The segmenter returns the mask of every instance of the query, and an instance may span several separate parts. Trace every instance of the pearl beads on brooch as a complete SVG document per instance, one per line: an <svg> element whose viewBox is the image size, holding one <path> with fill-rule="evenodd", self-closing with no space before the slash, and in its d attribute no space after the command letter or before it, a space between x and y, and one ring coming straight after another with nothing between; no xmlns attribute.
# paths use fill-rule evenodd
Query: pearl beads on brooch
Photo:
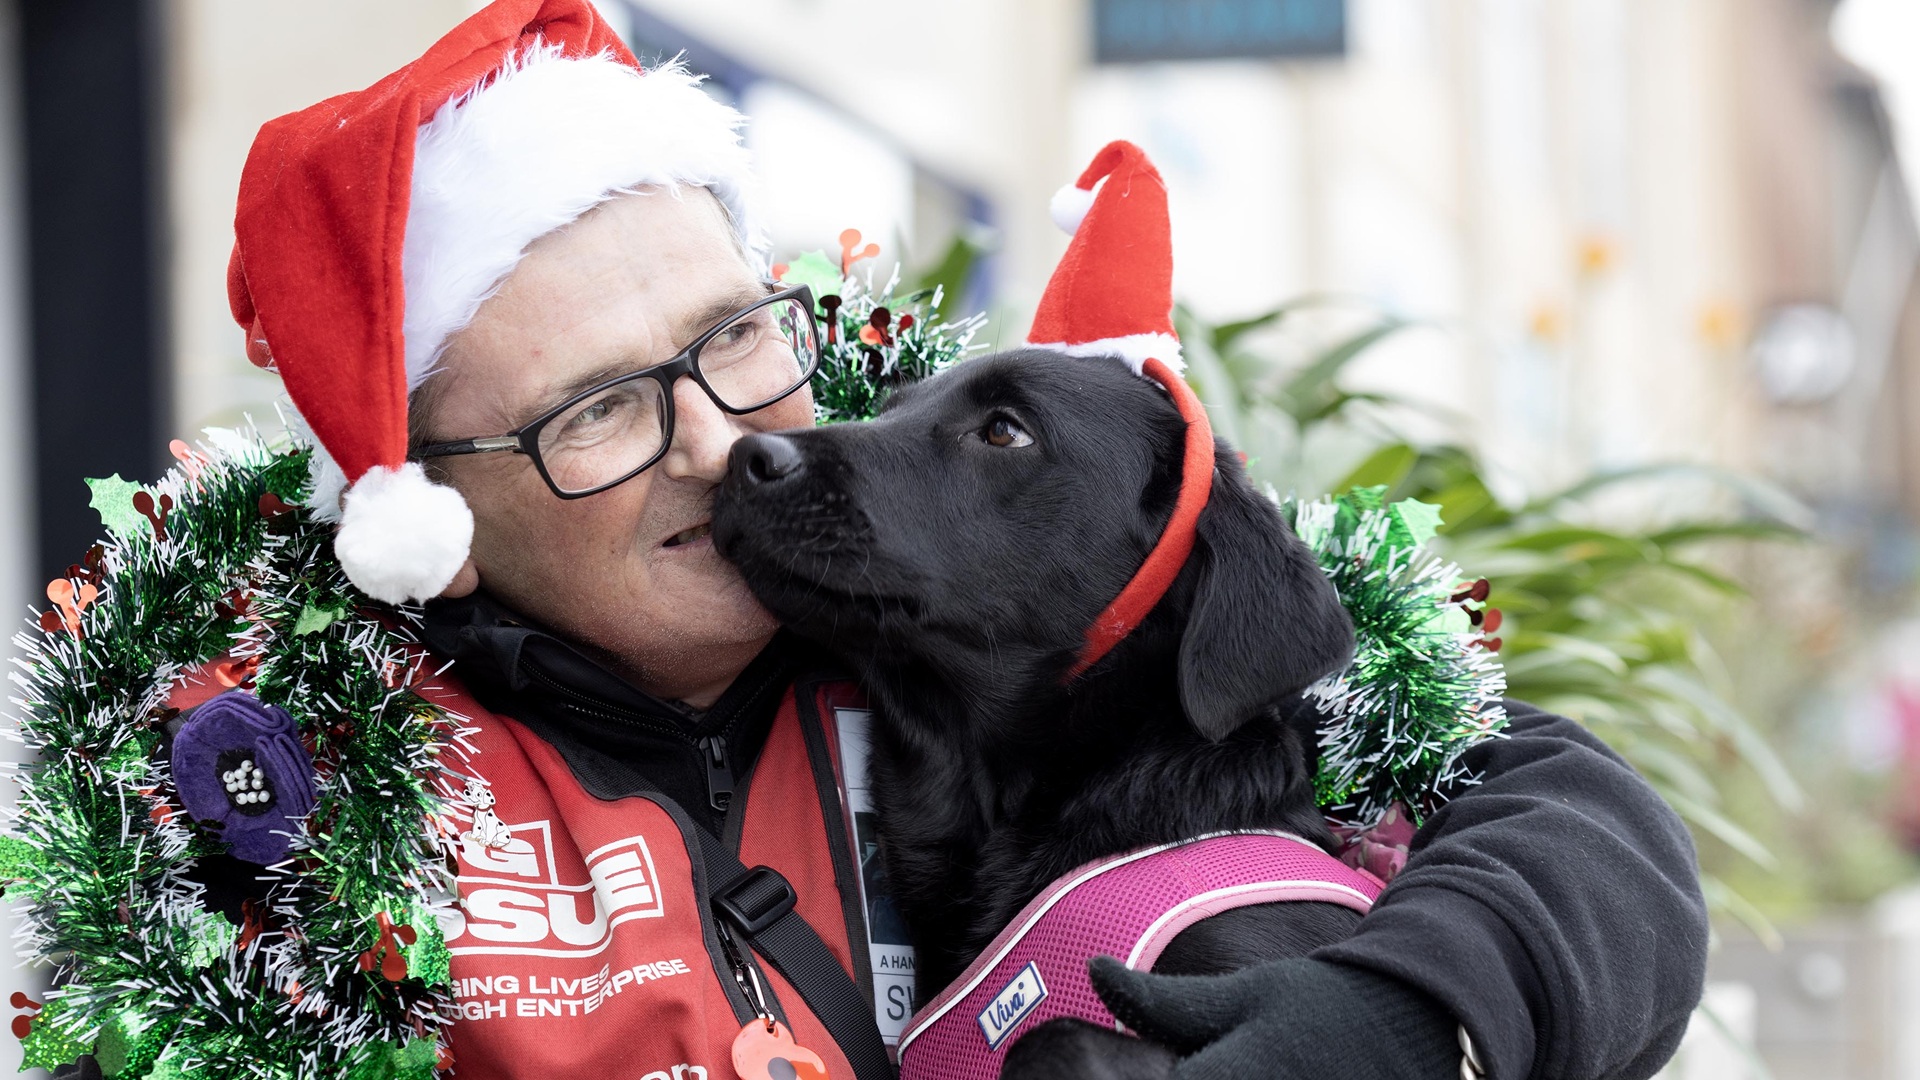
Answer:
<svg viewBox="0 0 1920 1080"><path fill-rule="evenodd" d="M266 787L266 776L256 765L252 759L243 759L234 769L222 773L221 778L229 799L237 806L264 805L272 799L272 791Z"/></svg>

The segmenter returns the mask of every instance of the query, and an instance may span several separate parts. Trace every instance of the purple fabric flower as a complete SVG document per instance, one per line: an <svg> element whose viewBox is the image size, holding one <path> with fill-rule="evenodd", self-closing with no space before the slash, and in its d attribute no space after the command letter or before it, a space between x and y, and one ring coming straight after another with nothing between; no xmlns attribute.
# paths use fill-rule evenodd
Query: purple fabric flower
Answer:
<svg viewBox="0 0 1920 1080"><path fill-rule="evenodd" d="M300 820L314 808L315 790L311 758L296 736L294 720L284 710L264 704L247 692L236 690L220 694L191 711L173 739L171 762L176 790L187 813L207 827L216 829L234 857L265 866L287 857L293 835L301 829Z"/></svg>

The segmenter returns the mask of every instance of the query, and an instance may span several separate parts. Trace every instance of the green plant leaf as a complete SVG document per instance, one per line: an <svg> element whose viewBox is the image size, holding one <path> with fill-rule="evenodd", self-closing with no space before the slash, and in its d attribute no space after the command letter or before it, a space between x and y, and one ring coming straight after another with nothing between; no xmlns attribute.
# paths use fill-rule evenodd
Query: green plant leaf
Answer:
<svg viewBox="0 0 1920 1080"><path fill-rule="evenodd" d="M1282 407L1304 425L1311 419L1322 419L1331 414L1326 409L1327 402L1341 395L1333 383L1345 367L1374 346L1414 324L1392 317L1384 317L1372 327L1352 336L1324 352L1286 382L1280 397Z"/></svg>
<svg viewBox="0 0 1920 1080"><path fill-rule="evenodd" d="M1381 447L1351 472L1334 485L1334 490L1340 491L1384 485L1390 489L1396 487L1408 474L1419 459L1419 453L1414 447L1401 443Z"/></svg>
<svg viewBox="0 0 1920 1080"><path fill-rule="evenodd" d="M944 320L955 321L959 318L958 307L964 300L968 284L977 266L988 250L987 242L981 235L964 233L956 234L939 260L918 277L914 284L915 289L930 290L937 288L941 291L941 301L936 309Z"/></svg>
<svg viewBox="0 0 1920 1080"><path fill-rule="evenodd" d="M1444 534L1467 532L1497 523L1506 517L1505 510L1478 475L1470 475L1428 496L1439 506L1443 521L1440 531Z"/></svg>
<svg viewBox="0 0 1920 1080"><path fill-rule="evenodd" d="M1326 305L1333 302L1330 297L1306 296L1281 305L1257 316L1208 328L1207 337L1214 351L1223 355L1229 352L1248 333L1271 326L1302 309Z"/></svg>
<svg viewBox="0 0 1920 1080"><path fill-rule="evenodd" d="M1658 554L1656 550L1635 538L1618 533L1591 527L1568 525L1556 525L1514 535L1502 541L1501 546L1517 550L1566 553L1566 549L1578 547L1590 551L1604 551L1613 552L1649 561Z"/></svg>
<svg viewBox="0 0 1920 1080"><path fill-rule="evenodd" d="M1662 569L1679 574L1724 595L1731 597L1739 597L1747 595L1747 589L1738 582L1717 572L1692 563L1662 559L1657 564Z"/></svg>
<svg viewBox="0 0 1920 1080"><path fill-rule="evenodd" d="M1598 642L1582 638L1556 634L1540 634L1537 639L1547 647L1540 652L1586 662L1602 669L1615 676L1624 677L1629 674L1630 666L1618 652Z"/></svg>
<svg viewBox="0 0 1920 1080"><path fill-rule="evenodd" d="M1648 541L1664 548L1674 548L1701 542L1721 540L1798 540L1807 538L1807 532L1778 521L1743 520L1728 522L1693 522L1652 533L1647 537Z"/></svg>
<svg viewBox="0 0 1920 1080"><path fill-rule="evenodd" d="M1671 667L1649 668L1640 675L1642 680L1663 690L1697 710L1732 740L1740 758L1754 770L1766 785L1772 797L1791 814L1804 810L1805 798L1798 783L1773 750L1745 718L1722 697L1708 689L1703 683Z"/></svg>
<svg viewBox="0 0 1920 1080"><path fill-rule="evenodd" d="M1777 952L1784 948L1784 939L1766 915L1737 891L1712 874L1702 873L1700 881L1704 897L1710 909L1724 912L1744 925L1771 951Z"/></svg>
<svg viewBox="0 0 1920 1080"><path fill-rule="evenodd" d="M1662 463L1593 474L1566 488L1533 501L1525 508L1527 512L1542 512L1561 503L1578 500L1618 485L1654 479L1690 478L1712 482L1739 496L1755 511L1786 526L1807 531L1814 523L1814 512L1798 499L1778 486L1757 477L1711 466L1687 463Z"/></svg>
<svg viewBox="0 0 1920 1080"><path fill-rule="evenodd" d="M1664 794L1667 789L1677 790L1687 797L1703 803L1718 798L1714 782L1697 763L1656 740L1643 738L1627 740L1631 745L1615 747L1626 756L1629 750L1638 770Z"/></svg>
<svg viewBox="0 0 1920 1080"><path fill-rule="evenodd" d="M1677 791L1668 791L1667 800L1681 816L1765 869L1778 870L1778 860L1763 844L1718 811Z"/></svg>

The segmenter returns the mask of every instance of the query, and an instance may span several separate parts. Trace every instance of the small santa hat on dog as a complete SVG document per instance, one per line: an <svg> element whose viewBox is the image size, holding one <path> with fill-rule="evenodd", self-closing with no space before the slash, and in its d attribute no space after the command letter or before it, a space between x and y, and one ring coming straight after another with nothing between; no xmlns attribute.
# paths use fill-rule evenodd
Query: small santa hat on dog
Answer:
<svg viewBox="0 0 1920 1080"><path fill-rule="evenodd" d="M1118 355L1140 372L1144 360L1155 357L1177 373L1185 369L1172 320L1172 248L1166 189L1163 179L1140 147L1121 139L1104 146L1074 184L1062 188L1052 199L1053 220L1073 237L1043 296L1028 336L1031 344L1079 356Z"/></svg>
<svg viewBox="0 0 1920 1080"><path fill-rule="evenodd" d="M280 374L302 419L316 440L314 511L339 523L335 551L351 582L377 600L395 603L431 599L449 585L469 555L474 517L458 492L429 480L421 466L408 460L408 397L436 367L447 339L467 325L532 242L616 195L641 187L705 187L726 207L743 251L764 260L763 245L748 213L749 159L737 133L743 118L699 89L698 79L674 64L644 71L587 0L498 0L455 28L415 61L363 91L345 94L267 123L255 140L242 175L228 285L233 316L246 332L249 359Z"/></svg>
<svg viewBox="0 0 1920 1080"><path fill-rule="evenodd" d="M1211 494L1215 444L1204 406L1179 374L1184 368L1172 318L1172 245L1165 182L1142 150L1128 141L1115 141L1103 148L1074 185L1062 189L1052 199L1052 217L1074 237L1045 290L1028 336L1029 344L1075 356L1112 356L1124 360L1139 374L1164 387L1187 426L1180 488L1172 515L1153 549L1117 598L1094 621L1068 678L1075 678L1098 662L1146 618L1179 574L1195 544L1198 519Z"/></svg>

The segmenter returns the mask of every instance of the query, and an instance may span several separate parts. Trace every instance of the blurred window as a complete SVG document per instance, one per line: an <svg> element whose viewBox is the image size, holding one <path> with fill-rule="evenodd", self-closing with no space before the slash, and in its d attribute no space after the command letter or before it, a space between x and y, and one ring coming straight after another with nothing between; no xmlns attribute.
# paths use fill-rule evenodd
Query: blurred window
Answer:
<svg viewBox="0 0 1920 1080"><path fill-rule="evenodd" d="M763 191L759 204L777 259L815 248L836 253L840 232L853 227L888 250L881 263L927 264L938 258L952 236L979 236L994 225L994 206L983 192L954 180L919 160L886 132L794 83L770 75L627 0L596 0L596 6L645 65L680 56L690 69L707 76L707 91L748 115L746 138ZM991 293L992 259L980 259L962 301L965 311L980 308Z"/></svg>

